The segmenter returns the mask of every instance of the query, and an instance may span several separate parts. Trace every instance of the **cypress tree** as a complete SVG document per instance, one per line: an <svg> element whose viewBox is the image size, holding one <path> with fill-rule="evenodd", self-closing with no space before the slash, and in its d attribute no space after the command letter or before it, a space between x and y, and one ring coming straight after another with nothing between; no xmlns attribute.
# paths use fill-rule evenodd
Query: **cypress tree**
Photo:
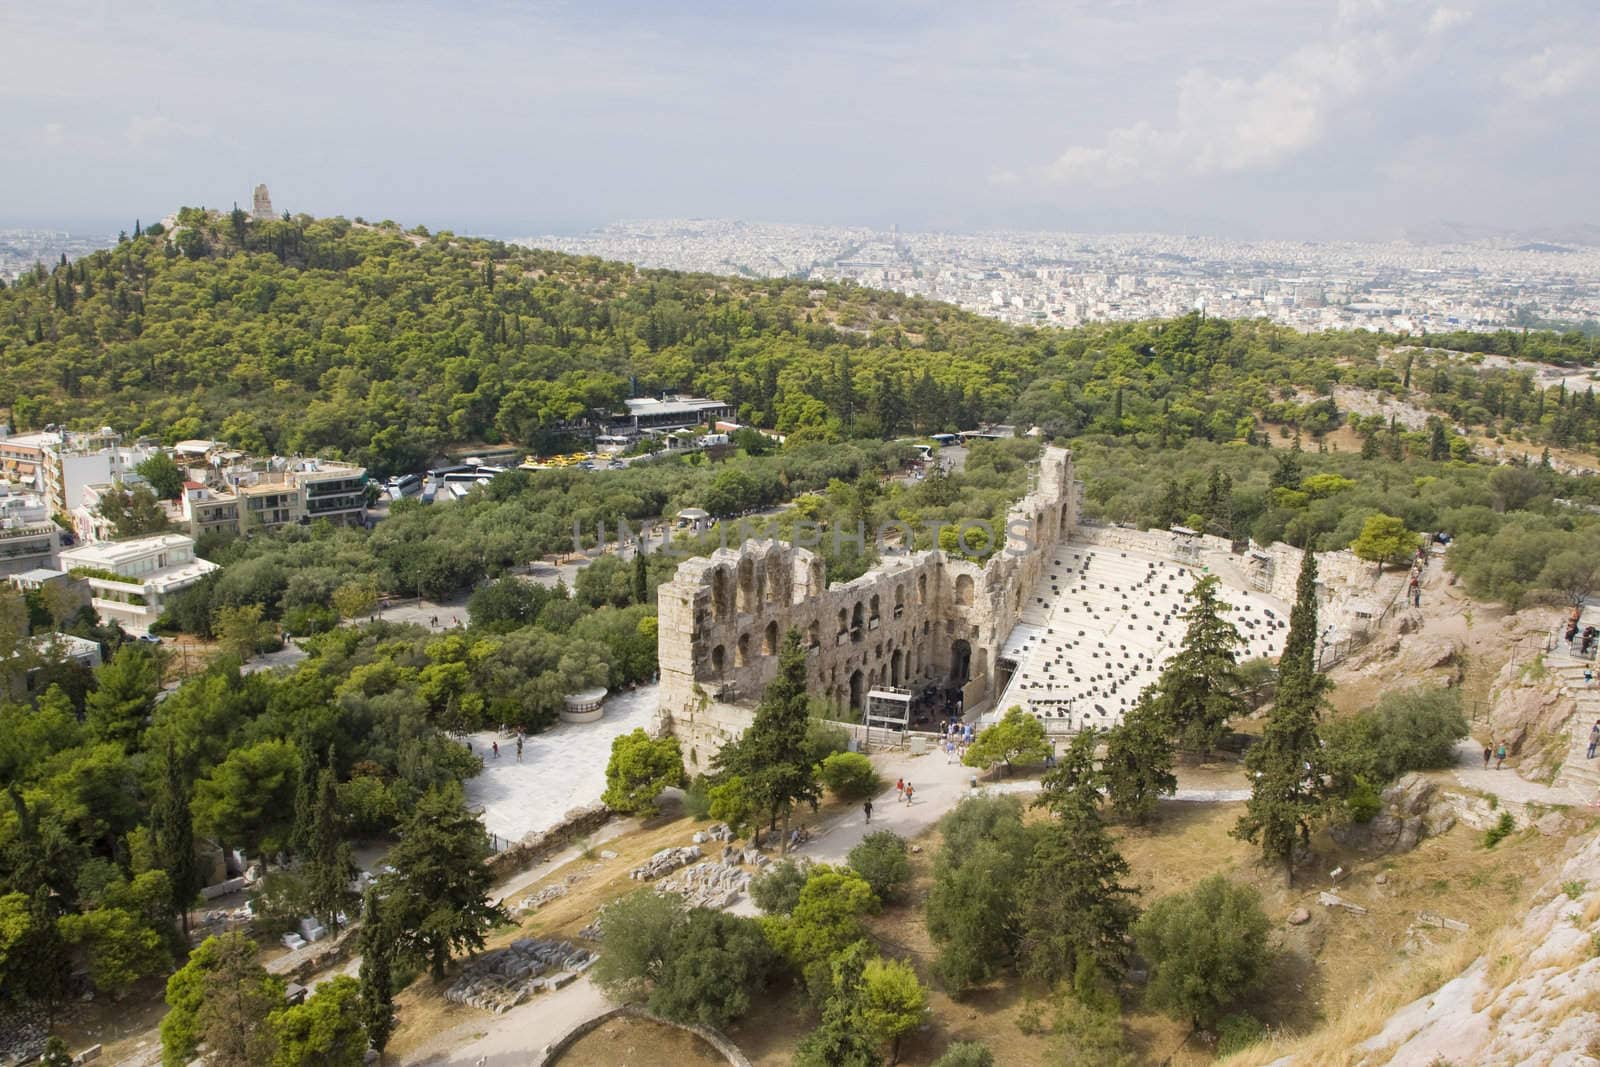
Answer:
<svg viewBox="0 0 1600 1067"><path fill-rule="evenodd" d="M336 935L340 927L339 914L351 902L349 883L355 872L350 846L342 837L338 805L337 784L330 750L328 766L323 768L318 776L315 809L308 841L309 851L307 878L308 895L313 914L332 933Z"/></svg>
<svg viewBox="0 0 1600 1067"><path fill-rule="evenodd" d="M1170 724L1153 700L1142 698L1127 714L1121 723L1108 732L1103 767L1108 799L1121 817L1140 825L1156 813L1159 795L1173 795L1178 785L1173 769L1174 756Z"/></svg>
<svg viewBox="0 0 1600 1067"><path fill-rule="evenodd" d="M1317 639L1316 564L1314 553L1308 548L1304 553L1288 635L1280 661L1278 694L1267 719L1261 741L1247 752L1245 763L1253 778L1252 794L1233 834L1261 847L1264 860L1282 862L1288 883L1292 885L1295 848L1309 845L1311 827L1325 805L1323 760L1317 728L1328 680L1315 670L1315 651Z"/></svg>
<svg viewBox="0 0 1600 1067"><path fill-rule="evenodd" d="M189 936L189 906L202 885L202 875L195 857L193 828L190 811L191 782L186 768L176 754L174 742L169 737L163 757L163 774L152 808L152 821L158 853L168 878L171 892L170 908L179 920L185 944Z"/></svg>
<svg viewBox="0 0 1600 1067"><path fill-rule="evenodd" d="M393 939L380 914L380 901L375 887L369 886L364 894L362 927L359 939L361 958L359 974L361 1017L371 1047L377 1051L381 1060L388 1041L396 1026L394 1003L393 956Z"/></svg>
<svg viewBox="0 0 1600 1067"><path fill-rule="evenodd" d="M632 591L633 599L636 604L647 604L649 599L649 590L646 554L641 540L635 551L632 567Z"/></svg>

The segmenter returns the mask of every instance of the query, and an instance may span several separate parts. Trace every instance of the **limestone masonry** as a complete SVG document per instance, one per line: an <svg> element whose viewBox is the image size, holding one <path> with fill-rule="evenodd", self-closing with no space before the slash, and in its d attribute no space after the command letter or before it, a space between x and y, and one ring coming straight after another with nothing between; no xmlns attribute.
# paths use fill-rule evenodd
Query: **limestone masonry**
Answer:
<svg viewBox="0 0 1600 1067"><path fill-rule="evenodd" d="M1008 513L1009 546L982 566L934 550L885 555L879 565L851 582L828 586L822 560L807 549L773 541L747 541L740 547L685 561L659 592L659 649L662 720L684 743L691 770L705 767L718 748L750 723L751 709L776 673L778 646L791 627L806 637L809 690L842 707L860 708L872 686L914 687L938 681L960 688L967 713L983 709L995 696L994 666L999 649L1019 619L1025 591L1034 587L1053 548L1077 526L1077 489L1070 452L1047 447L1038 464L1036 487Z"/></svg>
<svg viewBox="0 0 1600 1067"><path fill-rule="evenodd" d="M934 685L960 691L962 713L971 720L1003 703L1022 705L1057 731L1115 724L1182 636L1174 620L1182 593L1200 573L1216 573L1229 595L1248 655L1273 657L1279 652L1300 563L1301 550L1285 545L1239 545L1182 529L1151 531L1079 524L1079 487L1069 451L1051 446L1042 452L1033 489L1007 513L1007 547L981 566L934 550L910 553L886 547L878 565L853 581L828 586L822 560L808 549L770 540L753 540L684 562L659 592L660 724L683 742L691 773L705 769L719 747L746 728L761 694L777 672L777 651L786 631L798 628L806 644L808 690L839 709L860 710L874 687L915 690ZM1373 568L1345 551L1319 556L1322 645L1334 651L1375 624L1400 590L1394 573L1378 587ZM1079 679L1047 673L1077 654L1068 651L1070 610L1107 622L1101 646L1085 645ZM1160 637L1132 663L1135 642L1120 630L1155 630L1132 613L1146 611L1158 595L1165 597ZM1091 593L1081 569L1096 555L1133 582L1160 583L1126 604L1136 586L1103 579ZM1131 661L1104 668L1090 661L1099 650ZM1072 609L1066 580L1086 601Z"/></svg>

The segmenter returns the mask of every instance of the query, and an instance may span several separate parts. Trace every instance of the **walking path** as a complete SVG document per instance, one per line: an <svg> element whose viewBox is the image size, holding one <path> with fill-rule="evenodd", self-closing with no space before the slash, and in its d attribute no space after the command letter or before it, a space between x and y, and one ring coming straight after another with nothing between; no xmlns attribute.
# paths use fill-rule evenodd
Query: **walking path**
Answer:
<svg viewBox="0 0 1600 1067"><path fill-rule="evenodd" d="M1483 746L1469 737L1456 744L1457 763L1449 773L1461 785L1482 793L1495 795L1503 801L1519 804L1535 803L1549 806L1582 804L1585 798L1576 788L1554 786L1528 781L1509 766L1496 770L1492 759L1487 770L1482 759Z"/></svg>

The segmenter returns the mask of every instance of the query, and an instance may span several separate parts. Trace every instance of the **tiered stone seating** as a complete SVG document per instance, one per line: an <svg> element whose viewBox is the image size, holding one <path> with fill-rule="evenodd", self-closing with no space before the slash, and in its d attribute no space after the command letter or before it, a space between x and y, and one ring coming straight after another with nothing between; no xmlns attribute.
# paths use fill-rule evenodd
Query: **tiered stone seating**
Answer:
<svg viewBox="0 0 1600 1067"><path fill-rule="evenodd" d="M1182 645L1184 596L1199 576L1191 566L1130 552L1068 543L1059 548L1022 610L1023 619L1006 651L1019 665L995 710L996 715L1017 704L1050 724L1070 729L1113 726L1134 704L1145 687L1156 681L1165 662ZM1244 640L1239 659L1278 656L1287 632L1287 609L1270 599L1244 589L1223 586L1222 599L1233 607L1228 614Z"/></svg>

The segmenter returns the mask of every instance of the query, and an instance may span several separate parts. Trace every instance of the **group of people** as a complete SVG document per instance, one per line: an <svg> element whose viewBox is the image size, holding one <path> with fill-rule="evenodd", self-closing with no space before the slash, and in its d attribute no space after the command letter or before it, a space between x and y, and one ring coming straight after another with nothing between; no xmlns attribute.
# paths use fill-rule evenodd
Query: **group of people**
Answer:
<svg viewBox="0 0 1600 1067"><path fill-rule="evenodd" d="M1597 639L1600 638L1600 630L1592 625L1581 627L1582 608L1575 606L1568 617L1563 637L1570 649L1577 655L1587 658L1595 652Z"/></svg>
<svg viewBox="0 0 1600 1067"><path fill-rule="evenodd" d="M897 803L904 803L909 804L913 802L914 786L903 777L898 779L896 783ZM870 823L874 807L871 797L863 802L863 809L866 823Z"/></svg>
<svg viewBox="0 0 1600 1067"><path fill-rule="evenodd" d="M973 741L973 726L969 723L963 723L958 720L952 720L947 725L942 745L947 757L947 764L963 760L967 748Z"/></svg>
<svg viewBox="0 0 1600 1067"><path fill-rule="evenodd" d="M1411 566L1407 589L1407 598L1413 607L1420 607L1420 593L1422 573L1427 564L1428 554L1426 548L1419 548Z"/></svg>
<svg viewBox="0 0 1600 1067"><path fill-rule="evenodd" d="M1483 757L1484 769L1488 770L1491 759L1495 759L1495 770L1502 769L1504 761L1508 754L1507 745L1503 739L1491 746L1487 744L1483 750Z"/></svg>
<svg viewBox="0 0 1600 1067"><path fill-rule="evenodd" d="M519 725L514 727L515 733L514 741L516 758L518 762L522 762L525 736L523 727ZM500 755L500 747L497 739L492 742L492 752L493 758L498 759ZM499 732L503 736L511 731L507 724L502 723ZM468 748L470 753L470 742Z"/></svg>

